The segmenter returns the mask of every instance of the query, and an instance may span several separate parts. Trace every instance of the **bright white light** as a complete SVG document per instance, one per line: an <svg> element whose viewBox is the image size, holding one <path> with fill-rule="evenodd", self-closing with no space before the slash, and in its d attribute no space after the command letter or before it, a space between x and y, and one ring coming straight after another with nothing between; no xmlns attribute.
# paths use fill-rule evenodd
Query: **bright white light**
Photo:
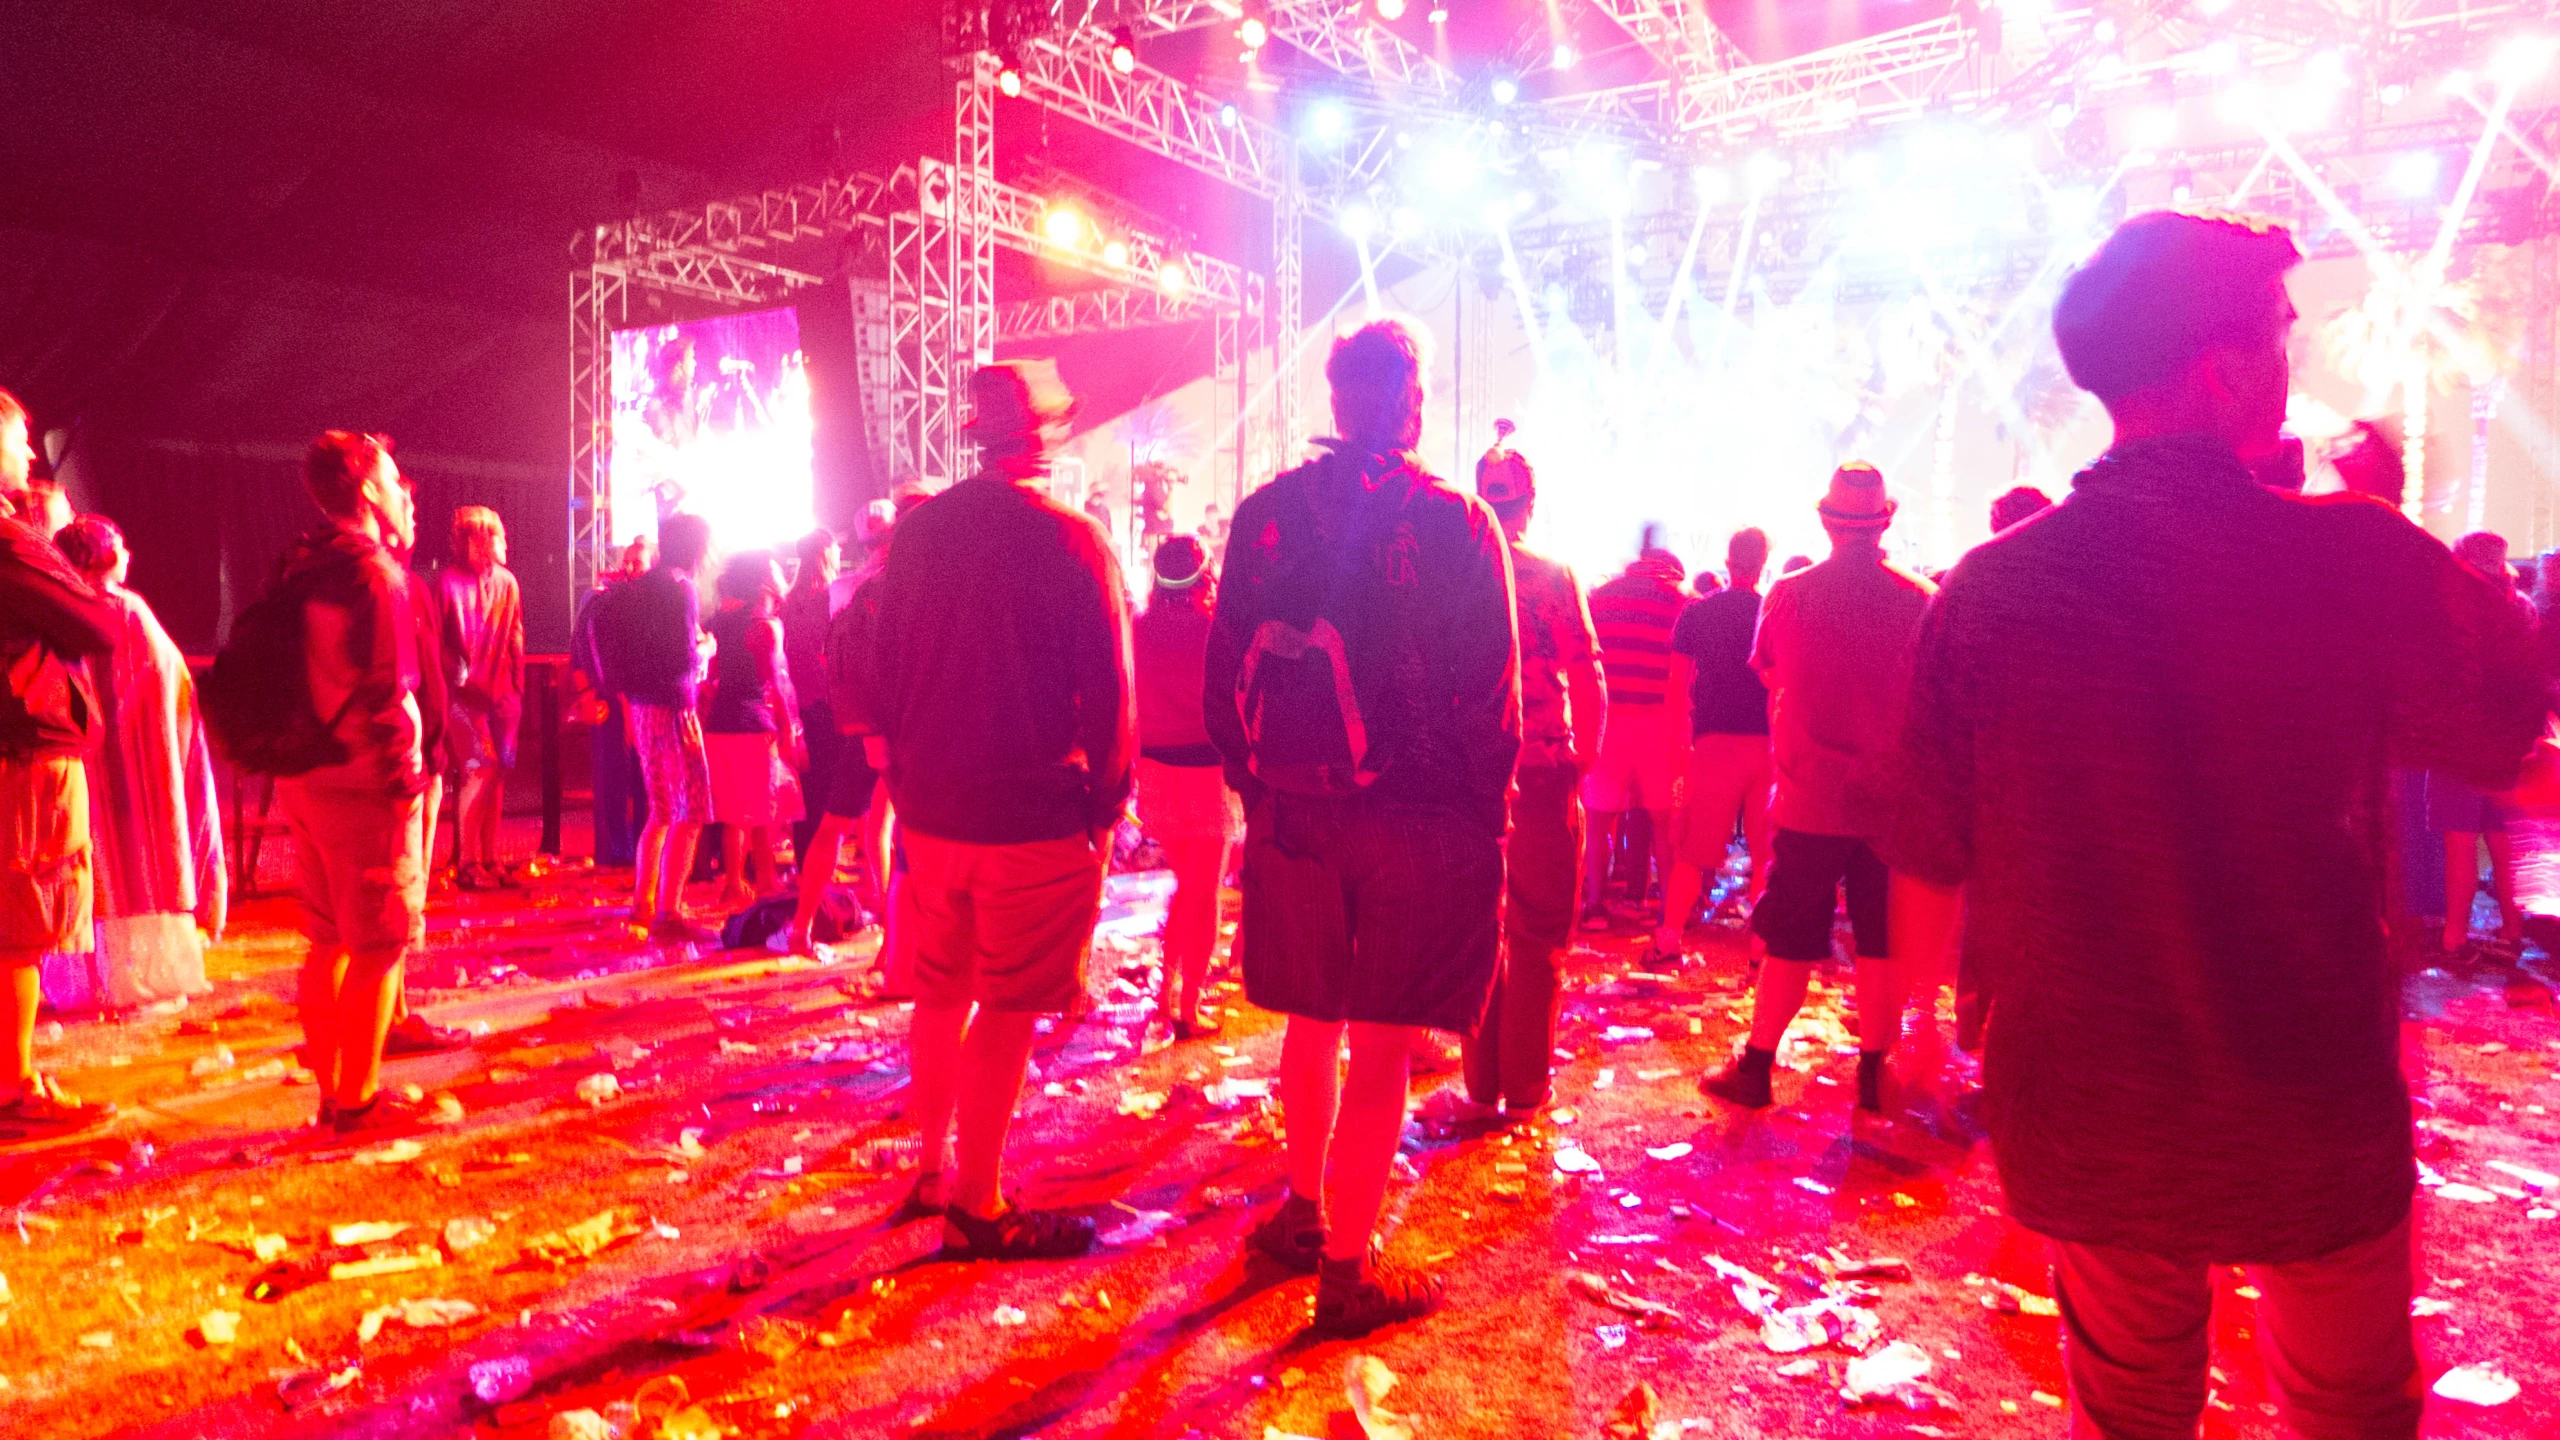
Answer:
<svg viewBox="0 0 2560 1440"><path fill-rule="evenodd" d="M2388 179L2394 189L2407 198L2416 199L2431 197L2436 193L2441 177L2442 163L2437 153L2430 150L2417 150L2403 153L2393 159L2388 168Z"/></svg>
<svg viewBox="0 0 2560 1440"><path fill-rule="evenodd" d="M1400 206L1393 211L1391 219L1393 233L1400 239L1410 238L1420 233L1423 228L1424 222L1421 212L1412 206Z"/></svg>
<svg viewBox="0 0 2560 1440"><path fill-rule="evenodd" d="M1238 125L1240 117L1238 107L1232 103L1225 103L1220 106L1217 116L1222 127L1232 129Z"/></svg>
<svg viewBox="0 0 2560 1440"><path fill-rule="evenodd" d="M2491 74L2502 86L2520 86L2544 73L2553 58L2554 44L2548 37L2537 35L2518 35L2502 46L2491 62Z"/></svg>
<svg viewBox="0 0 2560 1440"><path fill-rule="evenodd" d="M2176 112L2172 108L2160 107L2136 112L2130 120L2129 134L2135 148L2145 150L2156 150L2167 146L2176 138L2178 127Z"/></svg>
<svg viewBox="0 0 2560 1440"><path fill-rule="evenodd" d="M1376 214L1365 206L1355 205L1344 208L1338 219L1338 224L1345 234L1356 241L1366 239L1375 232L1377 224Z"/></svg>
<svg viewBox="0 0 2560 1440"><path fill-rule="evenodd" d="M2000 151L2012 161L2023 164L2029 161L2033 154L2033 137L2023 132L2011 132L2003 135L1999 142Z"/></svg>
<svg viewBox="0 0 2560 1440"><path fill-rule="evenodd" d="M2209 73L2218 74L2227 74L2238 68L2241 56L2240 48L2237 42L2227 39L2212 43L2199 52L2200 67Z"/></svg>
<svg viewBox="0 0 2560 1440"><path fill-rule="evenodd" d="M2093 37L2101 44L2112 44L2118 36L2118 27L2112 18L2101 17L2092 28Z"/></svg>
<svg viewBox="0 0 2560 1440"><path fill-rule="evenodd" d="M1503 229L1508 223L1512 215L1510 202L1494 201L1486 204L1482 213L1483 222L1488 229L1497 230Z"/></svg>
<svg viewBox="0 0 2560 1440"><path fill-rule="evenodd" d="M2086 229L2097 218L2098 193L2089 186L2067 186L2055 191L2049 203L2054 228L2059 231L2074 232Z"/></svg>
<svg viewBox="0 0 2560 1440"><path fill-rule="evenodd" d="M2196 10L2207 17L2217 15L2228 9L2233 0L2196 0Z"/></svg>
<svg viewBox="0 0 2560 1440"><path fill-rule="evenodd" d="M1871 149L1852 152L1842 163L1842 176L1848 183L1861 188L1872 188L1880 184L1882 167L1879 157Z"/></svg>
<svg viewBox="0 0 2560 1440"><path fill-rule="evenodd" d="M2377 97L2382 105L2395 108L2408 98L2408 88L2404 83L2394 82L2382 85L2377 92Z"/></svg>
<svg viewBox="0 0 2560 1440"><path fill-rule="evenodd" d="M2050 122L2054 129L2062 129L2068 127L2077 116L2076 107L2068 100L2055 103L2050 113Z"/></svg>
<svg viewBox="0 0 2560 1440"><path fill-rule="evenodd" d="M2339 95L2338 89L2314 83L2306 83L2295 87L2283 98L2282 117L2288 129L2303 130L2316 129L2327 123L2336 106Z"/></svg>
<svg viewBox="0 0 2560 1440"><path fill-rule="evenodd" d="M2344 87L2348 83L2350 76L2347 58L2341 51L2330 50L2316 55L2306 64L2304 71L2305 79L2315 84L2333 89Z"/></svg>
<svg viewBox="0 0 2560 1440"><path fill-rule="evenodd" d="M1309 114L1308 127L1311 135L1318 140L1337 140L1347 131L1349 123L1347 112L1339 104L1326 103L1317 105Z"/></svg>
<svg viewBox="0 0 2560 1440"><path fill-rule="evenodd" d="M1578 62L1579 57L1574 47L1566 43L1560 43L1555 46L1552 58L1553 68L1562 71L1572 70Z"/></svg>
<svg viewBox="0 0 2560 1440"><path fill-rule="evenodd" d="M1134 73L1136 61L1133 48L1123 45L1114 45L1109 58L1112 67L1118 74L1127 75Z"/></svg>
<svg viewBox="0 0 2560 1440"><path fill-rule="evenodd" d="M1246 17L1238 28L1237 35L1244 49L1248 51L1257 51L1267 43L1269 33L1265 22L1256 17Z"/></svg>
<svg viewBox="0 0 2560 1440"><path fill-rule="evenodd" d="M1773 152L1763 150L1755 153L1745 161L1745 178L1755 190L1766 190L1791 174L1792 166L1787 160Z"/></svg>
<svg viewBox="0 0 2560 1440"><path fill-rule="evenodd" d="M1434 8L1429 11L1427 16L1428 22L1434 25L1442 25L1448 22L1449 13L1445 5L1435 4Z"/></svg>
<svg viewBox="0 0 2560 1440"><path fill-rule="evenodd" d="M2472 89L2475 79L2468 71L2457 69L2447 74L2440 83L2439 89L2442 94L2448 97L2459 97Z"/></svg>
<svg viewBox="0 0 2560 1440"><path fill-rule="evenodd" d="M1518 98L1518 84L1514 79L1505 76L1496 78L1491 84L1490 91L1492 99L1499 105L1509 105Z"/></svg>
<svg viewBox="0 0 2560 1440"><path fill-rule="evenodd" d="M1190 281L1186 267L1179 262L1167 262L1158 272L1158 285L1167 296L1179 297L1187 291Z"/></svg>
<svg viewBox="0 0 2560 1440"><path fill-rule="evenodd" d="M1020 73L1010 66L1005 66L998 75L998 84L1000 92L1008 98L1020 97L1023 89L1023 82Z"/></svg>
<svg viewBox="0 0 2560 1440"><path fill-rule="evenodd" d="M1425 178L1433 187L1447 191L1463 191L1474 186L1483 174L1483 161L1462 140L1449 139L1428 148L1420 162L1425 168Z"/></svg>
<svg viewBox="0 0 2560 1440"><path fill-rule="evenodd" d="M1076 209L1062 206L1049 211L1043 219L1043 234L1051 244L1064 248L1075 248L1084 237L1086 226L1084 219Z"/></svg>
<svg viewBox="0 0 2560 1440"><path fill-rule="evenodd" d="M1124 267L1128 264L1130 251L1124 242L1115 239L1106 243L1102 251L1102 257L1105 263L1117 267Z"/></svg>
<svg viewBox="0 0 2560 1440"><path fill-rule="evenodd" d="M1703 206L1711 206L1729 199L1733 192L1732 176L1722 168L1711 166L1699 166L1692 172L1694 185L1699 203Z"/></svg>
<svg viewBox="0 0 2560 1440"><path fill-rule="evenodd" d="M1631 267L1641 267L1647 259L1647 249L1643 243L1638 242L1628 245L1626 252L1626 262Z"/></svg>
<svg viewBox="0 0 2560 1440"><path fill-rule="evenodd" d="M2244 123L2266 116L2268 112L2264 87L2254 80L2241 80L2225 86L2216 102L2217 113L2225 120Z"/></svg>
<svg viewBox="0 0 2560 1440"><path fill-rule="evenodd" d="M1574 166L1577 177L1584 182L1596 186L1608 184L1616 179L1618 157L1614 149L1606 145L1585 144L1574 150Z"/></svg>
<svg viewBox="0 0 2560 1440"><path fill-rule="evenodd" d="M1376 11L1381 20L1392 21L1399 19L1405 12L1406 7L1405 0L1376 0Z"/></svg>

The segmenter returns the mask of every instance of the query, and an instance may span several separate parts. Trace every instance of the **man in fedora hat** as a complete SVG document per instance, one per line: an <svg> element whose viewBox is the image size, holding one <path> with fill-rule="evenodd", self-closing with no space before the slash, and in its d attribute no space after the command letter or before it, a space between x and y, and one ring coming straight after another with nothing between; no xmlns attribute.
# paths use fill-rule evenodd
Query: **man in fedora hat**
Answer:
<svg viewBox="0 0 2560 1440"><path fill-rule="evenodd" d="M1093 1239L1091 1220L1012 1204L1001 1190L1001 1159L1039 1017L1082 1009L1085 960L1098 914L1110 834L1127 802L1136 743L1130 624L1119 566L1099 525L1048 498L1049 434L1074 405L1047 362L1008 362L973 371L971 436L984 468L905 516L880 578L866 697L885 747L905 858L899 921L912 924L917 1007L910 1035L923 1171L901 1215L943 1215L943 1253L949 1258L1015 1260L1083 1254Z"/></svg>
<svg viewBox="0 0 2560 1440"><path fill-rule="evenodd" d="M1844 884L1855 938L1861 1036L1857 1094L1861 1109L1880 1111L1883 1061L1899 1029L1903 986L1886 936L1887 870L1870 845L1885 823L1872 773L1897 739L1912 644L1934 586L1888 562L1880 542L1897 509L1875 467L1855 460L1837 469L1817 510L1832 544L1831 558L1776 581L1764 602L1751 662L1769 689L1774 784L1770 876L1750 920L1764 947L1748 1044L1736 1061L1704 1082L1707 1093L1751 1108L1768 1106L1776 1050L1803 1002L1814 964L1831 956L1832 919Z"/></svg>

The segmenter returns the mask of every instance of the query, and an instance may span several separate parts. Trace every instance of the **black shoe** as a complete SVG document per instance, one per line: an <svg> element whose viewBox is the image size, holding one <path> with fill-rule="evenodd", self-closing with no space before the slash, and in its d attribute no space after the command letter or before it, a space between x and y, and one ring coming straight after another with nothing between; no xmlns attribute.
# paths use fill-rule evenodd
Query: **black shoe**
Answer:
<svg viewBox="0 0 2560 1440"><path fill-rule="evenodd" d="M1332 1338L1351 1338L1365 1335L1382 1327L1420 1318L1437 1308L1444 1294L1440 1278L1422 1270L1390 1265L1373 1253L1360 1261L1321 1261L1313 1327L1315 1334Z"/></svg>
<svg viewBox="0 0 2560 1440"><path fill-rule="evenodd" d="M1248 1235L1250 1246L1298 1274L1314 1274L1319 1270L1325 1236L1319 1203L1291 1193L1279 1208Z"/></svg>
<svg viewBox="0 0 2560 1440"><path fill-rule="evenodd" d="M1860 1110L1880 1114L1884 1110L1882 1096L1885 1053L1872 1051L1861 1051L1857 1071L1857 1105Z"/></svg>
<svg viewBox="0 0 2560 1440"><path fill-rule="evenodd" d="M339 1137L362 1137L415 1134L422 1128L417 1113L409 1106L377 1093L374 1099L360 1107L339 1106L330 1120L333 1130Z"/></svg>
<svg viewBox="0 0 2560 1440"><path fill-rule="evenodd" d="M1073 1258L1088 1254L1095 1240L1095 1224L1088 1218L1058 1212L1033 1210L1011 1203L1003 1213L988 1220L974 1216L955 1204L944 1212L945 1229L940 1258L951 1261L997 1260L1002 1261Z"/></svg>
<svg viewBox="0 0 2560 1440"><path fill-rule="evenodd" d="M1703 1079L1700 1087L1703 1093L1752 1109L1767 1108L1773 1101L1771 1078L1775 1053L1746 1047L1742 1055L1724 1069Z"/></svg>

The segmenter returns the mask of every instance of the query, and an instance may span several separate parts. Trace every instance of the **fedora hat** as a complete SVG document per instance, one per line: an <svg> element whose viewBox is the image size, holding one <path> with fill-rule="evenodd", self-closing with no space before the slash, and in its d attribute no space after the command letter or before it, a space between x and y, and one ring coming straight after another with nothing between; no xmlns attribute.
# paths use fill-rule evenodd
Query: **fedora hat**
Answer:
<svg viewBox="0 0 2560 1440"><path fill-rule="evenodd" d="M981 445L994 445L1038 432L1073 415L1078 404L1059 378L1054 360L1010 360L973 369L968 379L973 411L963 433Z"/></svg>
<svg viewBox="0 0 2560 1440"><path fill-rule="evenodd" d="M1853 528L1882 528L1890 523L1898 508L1897 502L1888 497L1882 476L1876 468L1864 461L1851 461L1835 469L1825 496L1817 508L1822 518L1831 524Z"/></svg>

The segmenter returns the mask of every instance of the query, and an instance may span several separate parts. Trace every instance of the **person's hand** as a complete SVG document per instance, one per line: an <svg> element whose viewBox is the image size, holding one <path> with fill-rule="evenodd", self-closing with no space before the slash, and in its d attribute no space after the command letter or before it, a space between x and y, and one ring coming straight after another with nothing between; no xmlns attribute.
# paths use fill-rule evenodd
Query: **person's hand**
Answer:
<svg viewBox="0 0 2560 1440"><path fill-rule="evenodd" d="M891 763L889 747L885 737L877 734L868 734L861 737L866 761L874 769L885 774Z"/></svg>
<svg viewBox="0 0 2560 1440"><path fill-rule="evenodd" d="M691 748L701 748L704 744L703 732L699 712L688 708L680 714L680 735L685 745Z"/></svg>

